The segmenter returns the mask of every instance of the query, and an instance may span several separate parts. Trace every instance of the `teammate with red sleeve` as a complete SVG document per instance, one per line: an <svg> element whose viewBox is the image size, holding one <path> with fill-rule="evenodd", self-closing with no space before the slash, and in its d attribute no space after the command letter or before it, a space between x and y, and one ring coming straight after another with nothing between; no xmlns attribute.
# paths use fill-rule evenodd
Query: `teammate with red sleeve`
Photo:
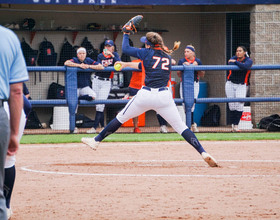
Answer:
<svg viewBox="0 0 280 220"><path fill-rule="evenodd" d="M96 95L96 100L105 100L108 98L111 88L111 80L113 77L114 72L96 72L94 75L93 73L91 77L92 83L92 89L95 91ZM106 40L104 46L105 47L102 53L99 54L97 58L97 62L101 63L103 67L114 66L114 62L120 61L119 55L118 54L115 50L114 42L111 40ZM96 129L99 125L99 123L101 127L104 127L104 112L105 104L97 104L96 107L96 113L93 127L86 132L89 133L96 133Z"/></svg>
<svg viewBox="0 0 280 220"><path fill-rule="evenodd" d="M251 71L250 69L253 63L253 62L249 57L247 53L247 49L243 46L238 46L236 50L236 55L231 58L228 62L229 65L236 65L242 70L230 70L228 75L227 77L227 81L225 86L225 90L227 98L245 98L246 96L246 88ZM232 132L240 132L239 128L238 130L238 125L243 112L244 104L244 102L231 102L229 103L228 103L230 111L230 122L232 126Z"/></svg>
<svg viewBox="0 0 280 220"><path fill-rule="evenodd" d="M148 32L146 35L147 40L153 45L149 48L137 48L129 46L129 34L123 34L123 40L122 49L124 53L130 56L136 57L142 60L145 70L146 75L145 80L145 85L137 93L118 114L101 132L101 133L94 138L82 138L82 142L86 144L95 150L99 144L104 138L113 133L126 121L139 115L146 111L153 110L160 114L174 129L178 133L201 154L202 158L207 162L209 166L214 167L218 166L216 160L206 152L194 134L182 120L176 106L171 93L167 87L171 68L171 59L170 55L178 46L174 45L173 50L166 50L164 47L164 43L162 38L158 33L152 32ZM123 68L129 67L131 68L140 69L141 63L127 62L120 62Z"/></svg>
<svg viewBox="0 0 280 220"><path fill-rule="evenodd" d="M128 85L129 91L129 98L131 98L137 94L137 93L141 88L144 85L145 75L144 67L142 65L142 71L133 71L132 74L132 78L131 76L129 87ZM141 133L141 131L138 126L138 116L133 118L133 122L134 128L133 132L136 133ZM134 62L138 63L142 61L139 59L131 61Z"/></svg>

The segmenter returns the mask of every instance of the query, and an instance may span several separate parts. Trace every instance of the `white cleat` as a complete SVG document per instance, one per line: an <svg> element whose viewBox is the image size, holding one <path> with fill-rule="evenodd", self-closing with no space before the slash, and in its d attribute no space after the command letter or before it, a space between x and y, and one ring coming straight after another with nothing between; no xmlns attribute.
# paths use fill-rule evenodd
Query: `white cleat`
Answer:
<svg viewBox="0 0 280 220"><path fill-rule="evenodd" d="M160 128L160 133L168 133L168 130L166 125L162 125Z"/></svg>
<svg viewBox="0 0 280 220"><path fill-rule="evenodd" d="M238 125L233 125L232 123L232 132L241 132L241 131L238 127Z"/></svg>
<svg viewBox="0 0 280 220"><path fill-rule="evenodd" d="M74 134L78 134L79 131L77 127L76 126L73 132Z"/></svg>
<svg viewBox="0 0 280 220"><path fill-rule="evenodd" d="M89 146L91 149L96 150L97 150L97 148L100 143L100 142L94 140L96 139L92 138L88 138L84 137L81 139L82 143L83 143Z"/></svg>
<svg viewBox="0 0 280 220"><path fill-rule="evenodd" d="M216 160L209 154L205 152L201 152L203 153L201 155L205 162L208 163L209 166L212 167L218 167L218 164Z"/></svg>
<svg viewBox="0 0 280 220"><path fill-rule="evenodd" d="M195 123L194 122L191 126L191 131L195 133L198 133L199 131L197 127L197 124Z"/></svg>
<svg viewBox="0 0 280 220"><path fill-rule="evenodd" d="M12 208L6 208L7 215L7 219L10 220L13 213L11 209Z"/></svg>
<svg viewBox="0 0 280 220"><path fill-rule="evenodd" d="M97 133L95 128L93 126L92 128L86 131L86 133L90 134L94 134Z"/></svg>

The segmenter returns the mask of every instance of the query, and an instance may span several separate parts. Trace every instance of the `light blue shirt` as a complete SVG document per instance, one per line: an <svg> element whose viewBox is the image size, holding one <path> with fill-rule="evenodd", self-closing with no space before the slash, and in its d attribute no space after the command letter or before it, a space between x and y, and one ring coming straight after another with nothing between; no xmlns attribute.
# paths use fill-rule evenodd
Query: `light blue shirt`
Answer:
<svg viewBox="0 0 280 220"><path fill-rule="evenodd" d="M9 85L12 84L27 81L29 78L24 58L21 48L19 39L14 32L0 25L0 34L1 38L0 43L0 99L8 100L10 93L10 89Z"/></svg>

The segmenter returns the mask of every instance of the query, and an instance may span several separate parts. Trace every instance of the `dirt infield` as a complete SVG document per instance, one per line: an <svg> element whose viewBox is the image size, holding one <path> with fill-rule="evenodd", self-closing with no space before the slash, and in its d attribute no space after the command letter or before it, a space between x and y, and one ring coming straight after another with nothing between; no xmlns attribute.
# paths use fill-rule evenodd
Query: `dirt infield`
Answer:
<svg viewBox="0 0 280 220"><path fill-rule="evenodd" d="M201 142L207 150L218 160L221 166L220 168L210 168L189 144L182 142L128 143L102 143L97 151L93 151L82 144L30 145L22 145L17 157L17 177L11 203L14 214L12 219L24 220L37 219L43 220L96 219L136 220L167 219L280 219L280 141Z"/></svg>

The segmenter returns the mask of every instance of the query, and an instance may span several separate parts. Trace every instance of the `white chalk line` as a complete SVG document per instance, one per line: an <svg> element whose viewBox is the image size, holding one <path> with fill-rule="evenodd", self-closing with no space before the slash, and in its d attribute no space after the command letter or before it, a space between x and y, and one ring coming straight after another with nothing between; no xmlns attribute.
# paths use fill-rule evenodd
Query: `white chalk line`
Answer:
<svg viewBox="0 0 280 220"><path fill-rule="evenodd" d="M58 143L60 144L23 144L22 143L21 148L63 148L88 147L82 143L70 143L64 144ZM126 146L130 145L133 146L150 146L154 144L152 143L159 143L157 142L102 142L100 146L100 147L104 146L113 146L111 145ZM251 144L254 143L258 144L259 143L265 144L266 143L279 143L280 145L280 140L256 140L258 141L253 140L253 141L242 140L240 141L215 141L217 142L233 144L242 143L247 143L247 142ZM187 142L183 141L164 141L166 142L160 142L161 144L165 146L170 145L171 142L172 142L172 146L177 145L188 145ZM207 142L215 142L213 141L204 141Z"/></svg>
<svg viewBox="0 0 280 220"><path fill-rule="evenodd" d="M226 175L221 174L217 175L217 174L210 175L212 174L133 174L111 173L107 173L109 174L101 173L82 173L68 172L48 171L38 170L29 168L27 168L31 166L24 166L26 167L21 167L21 170L29 172L46 174L65 175L88 176L107 176L130 177L204 177L211 178L209 177L216 178L225 178L248 177L252 178L257 177L280 177L280 175L274 175L270 174L266 175L258 174L236 174L238 175L232 174L224 174ZM200 160L126 160L124 161L92 161L91 163L125 163L150 162L148 163L159 162L203 162ZM267 163L279 163L280 161L278 160L220 160L218 161L227 162L246 162ZM216 168L211 168L214 169L218 169ZM50 165L52 164L48 164L46 165Z"/></svg>

